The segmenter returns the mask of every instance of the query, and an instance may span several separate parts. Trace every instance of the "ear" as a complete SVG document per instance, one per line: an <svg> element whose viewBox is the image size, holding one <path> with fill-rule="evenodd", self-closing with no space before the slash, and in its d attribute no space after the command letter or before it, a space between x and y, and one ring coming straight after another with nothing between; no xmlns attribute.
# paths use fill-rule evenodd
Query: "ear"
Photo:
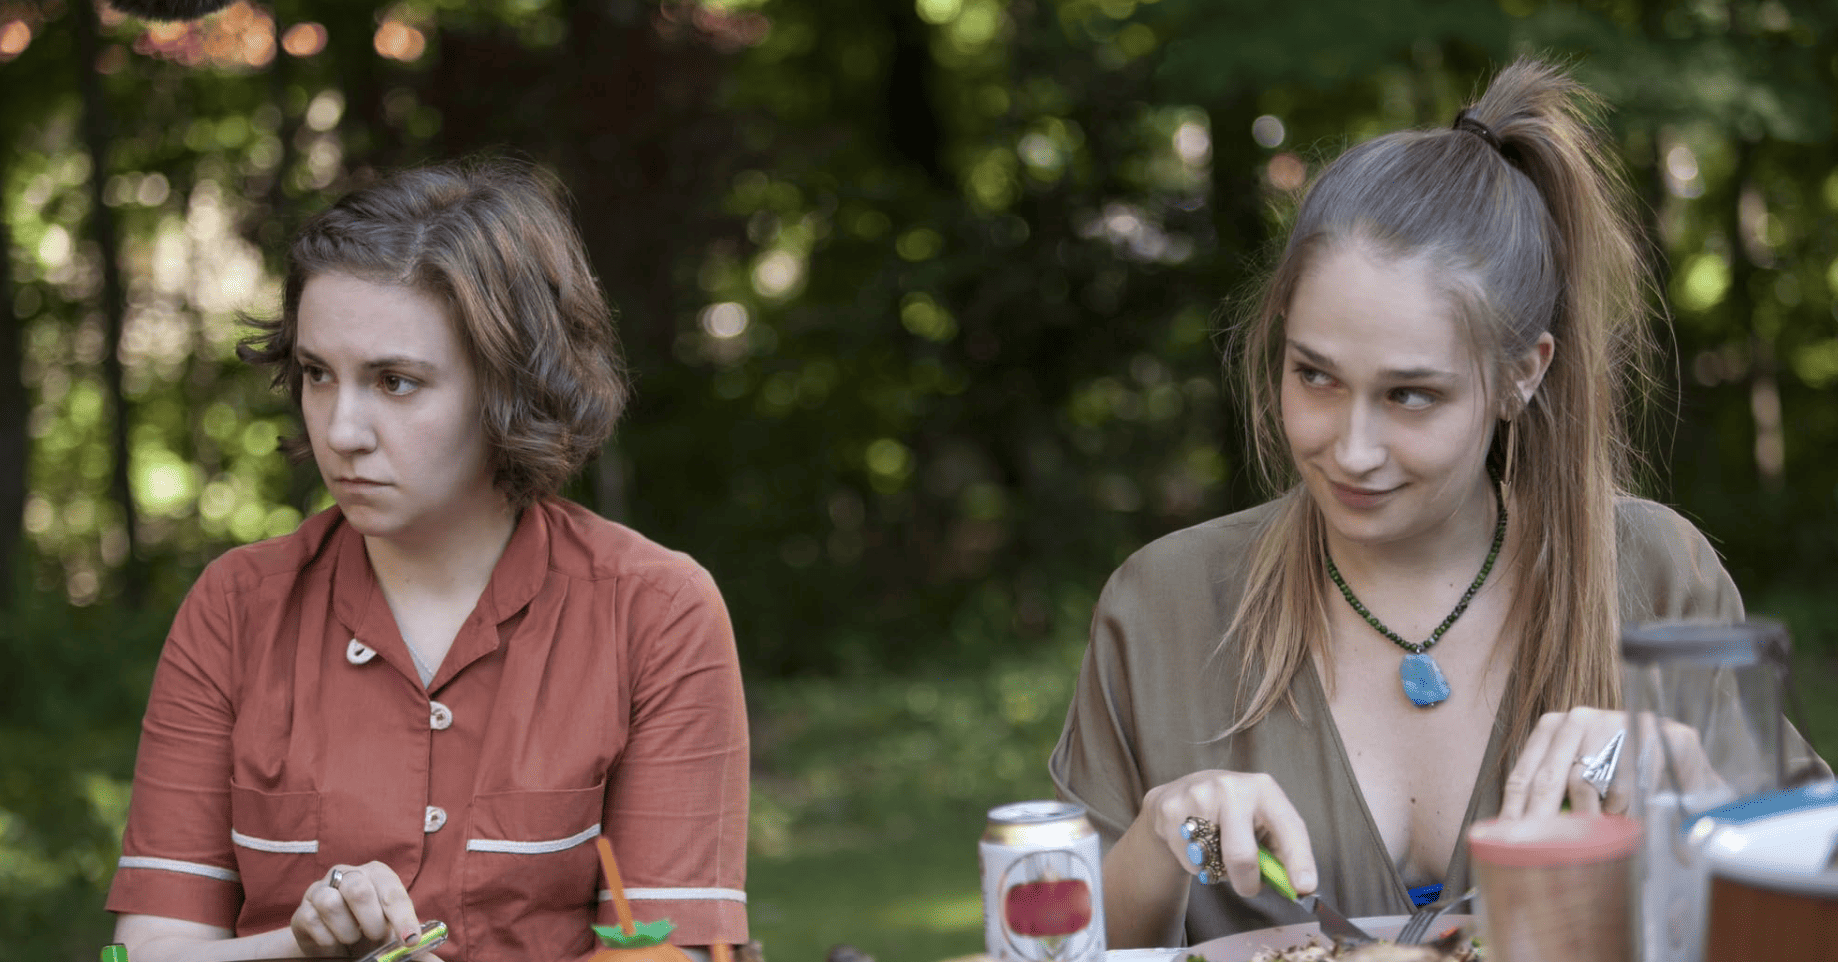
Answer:
<svg viewBox="0 0 1838 962"><path fill-rule="evenodd" d="M1555 338L1550 332L1541 333L1531 348L1511 367L1512 375L1513 395L1504 400L1512 415L1532 404L1553 357L1555 348Z"/></svg>

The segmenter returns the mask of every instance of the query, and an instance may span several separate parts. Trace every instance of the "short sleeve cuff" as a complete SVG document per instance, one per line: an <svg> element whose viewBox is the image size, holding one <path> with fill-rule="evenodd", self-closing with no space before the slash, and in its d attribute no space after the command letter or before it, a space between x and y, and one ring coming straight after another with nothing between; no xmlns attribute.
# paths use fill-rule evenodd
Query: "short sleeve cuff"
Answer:
<svg viewBox="0 0 1838 962"><path fill-rule="evenodd" d="M127 856L122 858L109 890L106 909L114 913L148 915L185 920L232 930L241 910L242 892L239 879L234 871L214 866L171 859Z"/></svg>
<svg viewBox="0 0 1838 962"><path fill-rule="evenodd" d="M743 890L724 888L627 888L626 895L635 917L642 922L668 918L675 926L668 940L678 946L703 946L721 943L740 946L749 940L745 895ZM616 914L611 902L611 893L602 889L598 918L601 925L616 924Z"/></svg>

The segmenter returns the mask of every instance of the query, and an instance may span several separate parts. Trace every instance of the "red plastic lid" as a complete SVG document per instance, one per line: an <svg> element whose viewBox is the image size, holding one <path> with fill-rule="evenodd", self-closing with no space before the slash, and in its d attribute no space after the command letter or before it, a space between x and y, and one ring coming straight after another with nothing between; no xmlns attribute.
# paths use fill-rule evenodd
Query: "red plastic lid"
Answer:
<svg viewBox="0 0 1838 962"><path fill-rule="evenodd" d="M1578 815L1561 814L1540 818L1507 820L1496 818L1475 823L1468 831L1472 860L1510 867L1542 867L1596 863L1629 856L1637 848L1641 831L1640 823L1628 818L1614 815Z"/></svg>

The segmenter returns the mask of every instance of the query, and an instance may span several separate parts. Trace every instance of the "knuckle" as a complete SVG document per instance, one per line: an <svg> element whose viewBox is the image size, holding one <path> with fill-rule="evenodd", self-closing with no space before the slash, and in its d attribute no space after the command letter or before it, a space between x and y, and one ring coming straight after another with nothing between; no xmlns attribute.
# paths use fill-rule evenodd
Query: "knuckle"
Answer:
<svg viewBox="0 0 1838 962"><path fill-rule="evenodd" d="M1257 871L1257 850L1254 844L1247 845L1243 839L1236 838L1229 842L1221 840L1221 858L1229 870L1244 869L1247 865L1254 875Z"/></svg>
<svg viewBox="0 0 1838 962"><path fill-rule="evenodd" d="M1676 745L1696 747L1700 742L1701 736L1697 729L1682 722L1673 721L1668 723L1668 736Z"/></svg>

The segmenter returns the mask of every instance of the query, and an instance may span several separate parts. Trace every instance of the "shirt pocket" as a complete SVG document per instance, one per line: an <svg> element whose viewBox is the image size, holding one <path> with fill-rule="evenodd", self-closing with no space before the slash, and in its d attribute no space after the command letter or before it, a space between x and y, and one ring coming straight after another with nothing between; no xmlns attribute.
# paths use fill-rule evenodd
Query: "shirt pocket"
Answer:
<svg viewBox="0 0 1838 962"><path fill-rule="evenodd" d="M318 792L266 792L231 783L231 837L245 899L238 921L238 932L262 931L288 925L306 889L324 873L319 852L320 797Z"/></svg>
<svg viewBox="0 0 1838 962"><path fill-rule="evenodd" d="M594 839L601 834L606 788L604 780L591 788L490 793L474 797L468 820L461 903L470 946L468 952L481 959L559 959L590 951L594 944L591 928L598 902L600 865Z"/></svg>

